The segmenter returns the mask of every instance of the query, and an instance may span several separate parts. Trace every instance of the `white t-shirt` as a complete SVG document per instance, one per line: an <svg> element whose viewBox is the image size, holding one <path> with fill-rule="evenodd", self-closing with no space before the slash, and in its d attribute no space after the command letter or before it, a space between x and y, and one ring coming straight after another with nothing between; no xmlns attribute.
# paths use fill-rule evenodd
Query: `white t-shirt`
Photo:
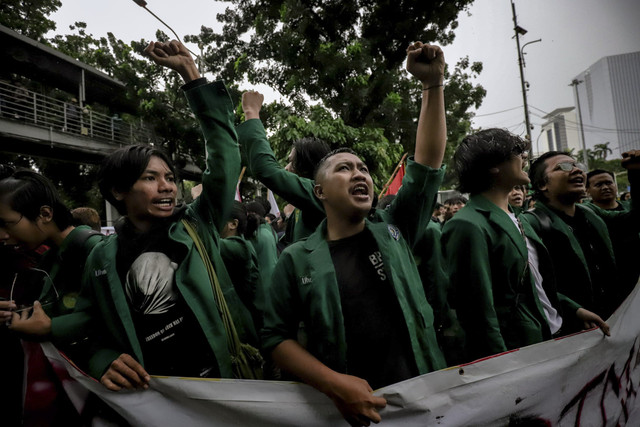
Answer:
<svg viewBox="0 0 640 427"><path fill-rule="evenodd" d="M542 305L543 309L551 334L555 334L562 326L563 320L556 309L552 305L542 285L543 279L539 270L539 264L537 251L534 244L524 235L528 252L528 261L531 273L533 276L539 299ZM509 212L509 216L515 225L520 234L520 228L515 214Z"/></svg>

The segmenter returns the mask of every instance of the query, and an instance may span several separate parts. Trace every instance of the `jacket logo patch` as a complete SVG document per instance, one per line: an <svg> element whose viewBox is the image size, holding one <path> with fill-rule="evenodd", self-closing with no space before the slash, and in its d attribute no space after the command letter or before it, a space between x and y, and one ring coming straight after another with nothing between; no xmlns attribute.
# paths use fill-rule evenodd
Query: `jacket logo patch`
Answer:
<svg viewBox="0 0 640 427"><path fill-rule="evenodd" d="M388 230L392 238L397 241L398 240L399 240L401 234L399 229L394 225L388 224Z"/></svg>
<svg viewBox="0 0 640 427"><path fill-rule="evenodd" d="M307 276L303 276L305 277L301 277L301 283L304 285L310 284L312 281L311 277Z"/></svg>
<svg viewBox="0 0 640 427"><path fill-rule="evenodd" d="M105 275L107 275L107 273L106 269L102 269L104 270L94 270L94 273L95 277L99 277Z"/></svg>

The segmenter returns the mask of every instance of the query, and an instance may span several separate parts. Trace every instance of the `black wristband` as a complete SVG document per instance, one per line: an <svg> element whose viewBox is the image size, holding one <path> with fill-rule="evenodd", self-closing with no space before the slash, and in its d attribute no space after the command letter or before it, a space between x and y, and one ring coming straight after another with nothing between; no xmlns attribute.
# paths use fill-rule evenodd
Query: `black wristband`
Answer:
<svg viewBox="0 0 640 427"><path fill-rule="evenodd" d="M423 91L425 91L429 90L433 88L442 87L445 85L443 84L438 84L440 85L436 85L428 87L423 89Z"/></svg>

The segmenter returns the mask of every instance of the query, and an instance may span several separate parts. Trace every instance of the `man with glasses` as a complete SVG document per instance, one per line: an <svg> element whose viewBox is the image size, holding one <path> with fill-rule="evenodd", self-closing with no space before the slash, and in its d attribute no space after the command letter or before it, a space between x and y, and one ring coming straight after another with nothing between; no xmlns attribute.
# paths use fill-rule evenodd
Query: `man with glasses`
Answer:
<svg viewBox="0 0 640 427"><path fill-rule="evenodd" d="M546 153L533 162L529 174L537 201L535 210L524 213L549 250L557 276L558 291L572 299L586 308L599 314L605 319L612 314L629 292L620 281L609 233L607 227L622 228L630 232L638 233L640 226L637 209L626 212L614 212L578 204L579 200L585 195L586 167L564 152L551 151ZM622 166L627 169L630 183L637 181L640 174L640 149L623 154Z"/></svg>

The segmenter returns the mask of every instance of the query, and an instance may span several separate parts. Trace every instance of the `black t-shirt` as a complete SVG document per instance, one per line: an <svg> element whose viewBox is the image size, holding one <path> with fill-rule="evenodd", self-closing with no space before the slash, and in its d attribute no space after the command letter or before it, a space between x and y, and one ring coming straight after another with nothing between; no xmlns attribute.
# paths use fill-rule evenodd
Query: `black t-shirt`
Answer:
<svg viewBox="0 0 640 427"><path fill-rule="evenodd" d="M366 230L358 234L344 239L328 242L339 286L347 345L347 373L367 380L372 388L375 389L417 376L418 372L411 347L410 340L405 320L393 288L388 278L379 249L372 235Z"/></svg>
<svg viewBox="0 0 640 427"><path fill-rule="evenodd" d="M116 264L144 357L145 368L150 374L176 376L205 377L218 377L219 373L215 357L194 314L186 304L175 283L175 272L184 256L184 248L169 239L168 228L173 221L164 221L161 225L143 234L136 233L131 225L126 223L118 231L119 247Z"/></svg>

